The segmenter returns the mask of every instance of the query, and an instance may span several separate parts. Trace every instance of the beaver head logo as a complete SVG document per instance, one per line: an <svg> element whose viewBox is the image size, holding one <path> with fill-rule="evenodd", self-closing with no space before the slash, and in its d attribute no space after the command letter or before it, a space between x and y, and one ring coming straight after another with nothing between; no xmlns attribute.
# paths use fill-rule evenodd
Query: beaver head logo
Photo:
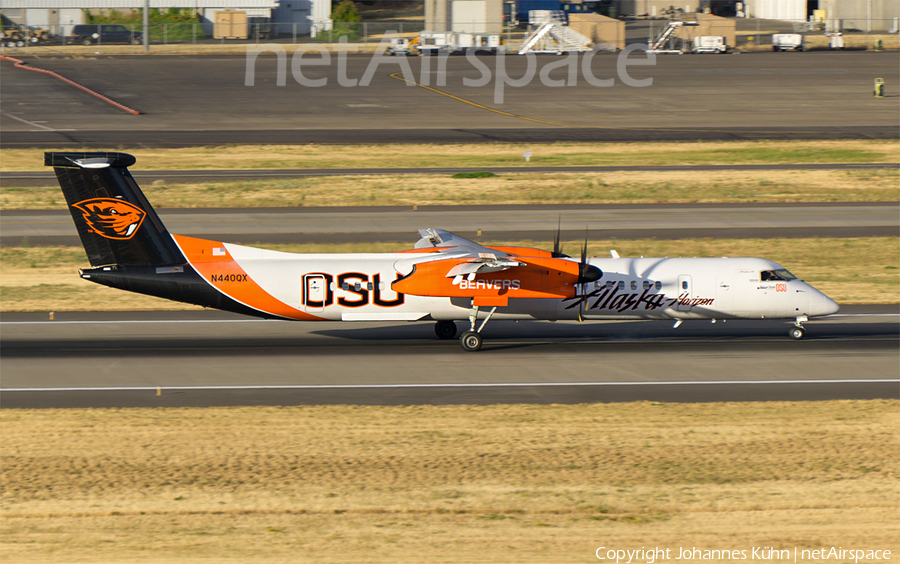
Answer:
<svg viewBox="0 0 900 564"><path fill-rule="evenodd" d="M120 240L130 239L136 232L146 215L144 211L134 205L124 201L112 198L93 198L76 203L71 206L80 210L91 231L106 238Z"/></svg>

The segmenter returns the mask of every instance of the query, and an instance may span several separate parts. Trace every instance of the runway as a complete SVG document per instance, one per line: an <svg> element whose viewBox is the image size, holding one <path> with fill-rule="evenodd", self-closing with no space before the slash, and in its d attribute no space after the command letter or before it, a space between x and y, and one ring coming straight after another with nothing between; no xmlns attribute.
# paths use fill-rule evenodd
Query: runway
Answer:
<svg viewBox="0 0 900 564"><path fill-rule="evenodd" d="M643 400L664 401L812 400L900 397L900 335L897 306L862 306L845 308L848 313L808 323L807 339L797 342L787 338L788 321L686 322L677 330L668 322L562 323L532 322L492 322L485 330L485 348L478 353L465 353L456 341L438 341L430 324L326 323L294 323L250 320L219 312L187 312L67 314L53 322L39 320L39 314L3 314L0 344L3 372L0 406L7 408L332 404L570 403Z"/></svg>
<svg viewBox="0 0 900 564"><path fill-rule="evenodd" d="M492 241L552 240L560 223L564 239L582 239L588 227L588 237L593 240L646 238L675 239L702 237L735 238L831 237L895 236L900 230L900 215L897 202L881 203L707 204L458 206L410 207L191 209L159 209L161 218L172 233L245 244L261 243L270 244L386 242L410 245L418 239L417 229L439 227L480 242ZM80 245L69 211L63 210L13 210L0 213L0 244L5 246L30 245Z"/></svg>
<svg viewBox="0 0 900 564"><path fill-rule="evenodd" d="M597 87L582 77L570 85L566 67L549 67L561 60L553 55L535 58L535 78L546 70L547 81L536 78L521 88L506 86L502 100L497 99L496 79L474 87L484 74L465 57L448 58L444 86L422 58L411 60L414 84L390 77L400 70L396 61L375 67L369 83L362 84L372 58L360 55L346 57L346 76L358 82L352 87L340 86L337 63L304 69L310 79L327 79L324 87L303 87L292 77L278 85L278 58L261 55L251 71L253 86L247 84L248 66L245 56L127 56L84 59L31 59L36 65L54 71L142 112L134 117L48 76L16 69L3 61L4 79L0 89L8 116L0 116L1 147L104 148L173 147L235 143L441 143L595 141L626 142L654 140L817 139L897 139L898 98L873 98L872 78L881 76L889 85L900 82L895 53L847 52L814 52L799 54L755 53L731 56L657 57L654 65L630 65L629 77L653 82L647 87L630 87L619 72L617 55L596 55L587 67L579 60L580 75L589 67L594 78L613 79L613 86ZM479 61L496 77L500 58L509 77L520 78L530 71L528 57L479 57Z"/></svg>

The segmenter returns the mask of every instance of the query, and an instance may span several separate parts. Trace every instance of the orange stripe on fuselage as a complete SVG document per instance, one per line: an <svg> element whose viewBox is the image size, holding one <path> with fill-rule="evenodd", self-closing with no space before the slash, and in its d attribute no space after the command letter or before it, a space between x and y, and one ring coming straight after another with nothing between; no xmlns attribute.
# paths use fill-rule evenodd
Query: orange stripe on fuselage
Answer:
<svg viewBox="0 0 900 564"><path fill-rule="evenodd" d="M220 242L177 235L171 235L192 267L211 285L223 294L251 308L273 315L296 320L323 320L324 318L312 315L283 303L262 289L233 259L226 249L224 244ZM221 249L218 254L214 254L214 249Z"/></svg>

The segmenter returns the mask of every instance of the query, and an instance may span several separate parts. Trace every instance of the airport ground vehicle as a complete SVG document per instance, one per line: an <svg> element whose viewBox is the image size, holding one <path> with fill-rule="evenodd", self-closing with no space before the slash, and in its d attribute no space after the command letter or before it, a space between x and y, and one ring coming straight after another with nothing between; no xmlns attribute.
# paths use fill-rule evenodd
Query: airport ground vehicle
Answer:
<svg viewBox="0 0 900 564"><path fill-rule="evenodd" d="M392 38L390 44L386 51L387 54L397 56L406 56L411 54L409 40L405 38Z"/></svg>
<svg viewBox="0 0 900 564"><path fill-rule="evenodd" d="M725 37L719 36L698 36L693 38L693 53L700 54L717 54L726 53L728 48L725 42Z"/></svg>
<svg viewBox="0 0 900 564"><path fill-rule="evenodd" d="M805 51L805 37L801 34L772 34L772 43L773 51Z"/></svg>
<svg viewBox="0 0 900 564"><path fill-rule="evenodd" d="M416 47L422 55L452 54L463 53L468 49L474 49L480 52L488 52L496 54L504 49L499 34L478 34L458 32L443 32L439 33L423 32L419 35Z"/></svg>
<svg viewBox="0 0 900 564"><path fill-rule="evenodd" d="M32 29L20 24L16 24L4 18L3 29L0 33L0 42L10 47L19 47L23 46L27 43L34 44L48 43L52 41L54 37L49 31L41 29Z"/></svg>

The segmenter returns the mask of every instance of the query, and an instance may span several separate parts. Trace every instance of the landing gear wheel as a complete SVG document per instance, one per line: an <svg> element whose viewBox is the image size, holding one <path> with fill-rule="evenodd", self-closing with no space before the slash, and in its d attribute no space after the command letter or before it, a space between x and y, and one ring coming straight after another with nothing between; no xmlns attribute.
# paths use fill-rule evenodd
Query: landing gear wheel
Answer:
<svg viewBox="0 0 900 564"><path fill-rule="evenodd" d="M481 349L482 345L482 339L479 333L472 331L467 331L461 336L460 341L461 345L464 350L473 352Z"/></svg>
<svg viewBox="0 0 900 564"><path fill-rule="evenodd" d="M801 327L793 327L789 334L791 338L795 340L799 340L803 338L805 334L805 329Z"/></svg>
<svg viewBox="0 0 900 564"><path fill-rule="evenodd" d="M444 340L453 339L457 333L457 325L452 321L443 320L437 322L434 329L436 334L439 339Z"/></svg>

